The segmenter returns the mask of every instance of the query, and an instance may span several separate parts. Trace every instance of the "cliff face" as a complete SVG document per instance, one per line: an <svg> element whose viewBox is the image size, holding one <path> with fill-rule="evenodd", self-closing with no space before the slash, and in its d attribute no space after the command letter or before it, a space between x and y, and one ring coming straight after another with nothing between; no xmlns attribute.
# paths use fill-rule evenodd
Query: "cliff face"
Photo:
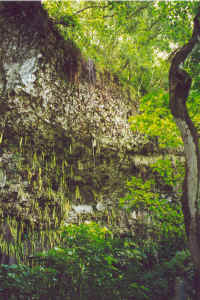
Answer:
<svg viewBox="0 0 200 300"><path fill-rule="evenodd" d="M88 216L92 219L99 218L106 222L116 214L119 198L125 194L127 178L140 173L145 176L147 162L140 161L139 166L137 153L143 152L146 146L142 136L133 136L128 126L127 115L130 108L118 86L108 81L105 87L98 81L91 80L87 63L83 59L79 50L69 41L65 41L56 30L41 6L36 1L28 6L16 4L10 5L2 3L0 9L0 100L0 140L1 144L0 157L0 186L1 200L0 204L2 220L6 217L17 221L17 231L28 223L40 228L55 227L63 220L68 222L77 221ZM120 212L118 217L119 223L123 220Z"/></svg>

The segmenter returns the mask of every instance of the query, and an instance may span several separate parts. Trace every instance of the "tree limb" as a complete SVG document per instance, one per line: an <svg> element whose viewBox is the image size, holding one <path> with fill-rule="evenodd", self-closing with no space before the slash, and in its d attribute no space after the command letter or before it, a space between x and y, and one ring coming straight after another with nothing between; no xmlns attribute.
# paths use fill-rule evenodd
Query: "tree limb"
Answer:
<svg viewBox="0 0 200 300"><path fill-rule="evenodd" d="M109 5L102 6L94 5L86 7L74 13L73 15L76 15L83 12L84 11L91 8L97 8L104 9L110 6L112 4L107 4Z"/></svg>

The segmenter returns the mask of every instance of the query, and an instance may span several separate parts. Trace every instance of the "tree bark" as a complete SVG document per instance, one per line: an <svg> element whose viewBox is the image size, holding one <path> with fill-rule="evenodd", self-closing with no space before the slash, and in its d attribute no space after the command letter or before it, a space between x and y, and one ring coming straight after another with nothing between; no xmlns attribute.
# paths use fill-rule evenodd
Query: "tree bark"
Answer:
<svg viewBox="0 0 200 300"><path fill-rule="evenodd" d="M184 62L191 52L196 50L196 45L198 45L200 37L200 8L194 20L194 25L192 37L189 42L178 51L173 58L169 74L170 107L176 123L180 130L183 142L186 161L186 173L183 188L182 201L182 205L186 230L190 252L199 276L200 268L200 236L199 232L200 224L200 154L198 134L196 129L192 121L189 116L186 105L186 103L191 86L192 79L186 71L182 69ZM196 299L200 299L200 291L196 289Z"/></svg>

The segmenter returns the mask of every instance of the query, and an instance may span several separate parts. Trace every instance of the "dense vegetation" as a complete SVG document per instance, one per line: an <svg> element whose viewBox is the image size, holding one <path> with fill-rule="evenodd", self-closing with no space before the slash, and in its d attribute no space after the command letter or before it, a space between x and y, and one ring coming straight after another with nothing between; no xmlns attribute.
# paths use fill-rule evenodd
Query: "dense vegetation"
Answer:
<svg viewBox="0 0 200 300"><path fill-rule="evenodd" d="M62 244L47 252L39 253L35 257L31 257L32 267L21 265L2 265L0 271L0 292L4 297L3 299L97 299L132 299L140 300L147 299L170 299L174 293L174 282L177 277L183 277L187 282L188 294L193 295L193 290L192 281L194 273L189 254L187 250L183 233L173 232L173 228L176 231L176 227L171 224L171 228L154 233L154 239L145 239L138 233L138 238L125 237L121 238L114 236L106 227L102 228L95 223L78 225L69 225L62 230Z"/></svg>
<svg viewBox="0 0 200 300"><path fill-rule="evenodd" d="M162 154L162 158L151 164L149 174L145 178L133 177L127 184L128 194L119 201L119 206L126 212L136 212L137 216L134 228L124 236L110 227L102 227L94 223L75 225L65 225L56 232L61 237L56 247L29 257L26 265L0 265L0 295L5 299L81 299L99 299L140 300L146 299L168 300L174 296L176 279L181 278L185 283L185 288L190 299L194 299L194 267L188 250L180 199L182 192L182 185L185 172L182 155L183 145L180 134L172 117L169 106L168 75L171 58L175 52L189 40L192 30L192 20L199 4L193 2L135 2L101 1L97 2L83 1L44 1L44 6L53 22L65 39L69 39L79 47L85 61L90 60L96 65L90 72L95 72L95 84L102 88L113 83L122 91L131 108L129 121L133 133L140 133L147 142L152 142L154 146L153 151ZM189 113L198 130L200 129L199 93L199 70L197 54L191 54L184 67L194 77L188 103ZM39 178L42 186L41 166L39 166ZM56 161L52 155L52 164ZM160 194L159 190L164 190L164 194ZM88 79L93 81L94 77Z"/></svg>

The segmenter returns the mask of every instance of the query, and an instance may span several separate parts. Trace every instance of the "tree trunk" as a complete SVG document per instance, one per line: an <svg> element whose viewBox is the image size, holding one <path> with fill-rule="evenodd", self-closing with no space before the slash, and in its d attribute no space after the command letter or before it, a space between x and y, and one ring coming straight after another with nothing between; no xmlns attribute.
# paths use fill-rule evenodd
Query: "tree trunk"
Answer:
<svg viewBox="0 0 200 300"><path fill-rule="evenodd" d="M184 145L184 149L186 160L186 173L183 187L182 204L186 230L190 252L198 274L200 270L200 237L199 233L200 223L200 156L198 134L196 129L192 121L189 116L186 105L186 103L190 89L192 80L187 72L181 68L185 60L192 51L195 51L195 46L199 43L200 33L200 25L199 21L200 13L200 8L198 13L194 20L194 24L193 35L189 42L180 49L175 55L172 61L169 76L170 102L170 107L176 123L180 130ZM200 299L200 293L199 289L196 289L196 299Z"/></svg>

